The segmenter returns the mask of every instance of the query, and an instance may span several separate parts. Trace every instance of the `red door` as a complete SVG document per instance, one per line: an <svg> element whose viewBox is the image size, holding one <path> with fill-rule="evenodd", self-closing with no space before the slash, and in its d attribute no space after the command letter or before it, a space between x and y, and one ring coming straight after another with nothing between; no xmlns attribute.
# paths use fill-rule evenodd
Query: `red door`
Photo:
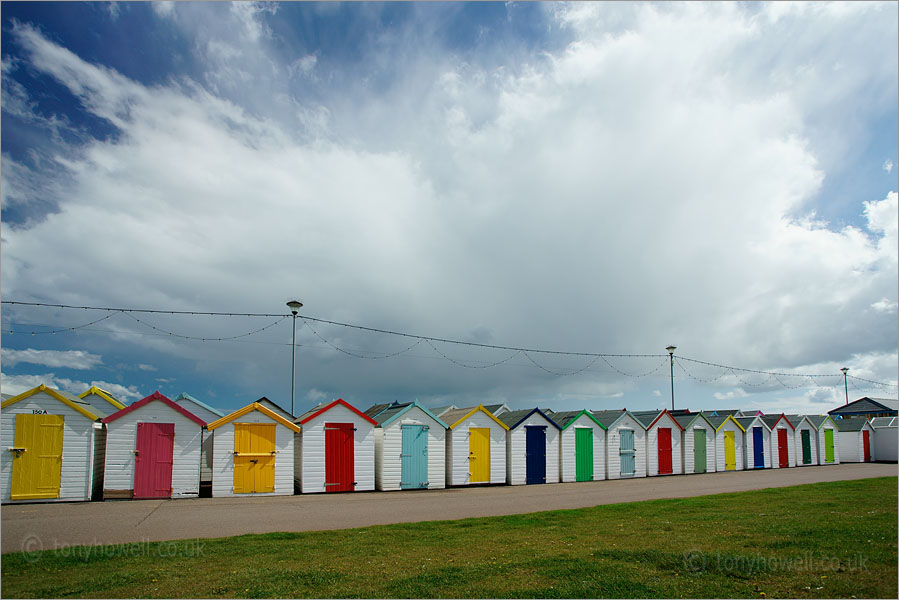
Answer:
<svg viewBox="0 0 899 600"><path fill-rule="evenodd" d="M133 498L167 498L171 496L174 443L175 432L173 423L138 423L135 456L134 485Z"/></svg>
<svg viewBox="0 0 899 600"><path fill-rule="evenodd" d="M350 423L325 423L325 459L326 463L325 492L353 491L355 486L354 477L354 425Z"/></svg>
<svg viewBox="0 0 899 600"><path fill-rule="evenodd" d="M870 439L868 430L862 430L863 438L863 442L864 462L871 462L870 451Z"/></svg>
<svg viewBox="0 0 899 600"><path fill-rule="evenodd" d="M658 447L659 469L659 474L670 474L673 472L672 463L672 455L671 432L671 428L658 428Z"/></svg>
<svg viewBox="0 0 899 600"><path fill-rule="evenodd" d="M778 429L778 440L779 462L779 467L784 468L789 467L788 442L788 435L786 429Z"/></svg>

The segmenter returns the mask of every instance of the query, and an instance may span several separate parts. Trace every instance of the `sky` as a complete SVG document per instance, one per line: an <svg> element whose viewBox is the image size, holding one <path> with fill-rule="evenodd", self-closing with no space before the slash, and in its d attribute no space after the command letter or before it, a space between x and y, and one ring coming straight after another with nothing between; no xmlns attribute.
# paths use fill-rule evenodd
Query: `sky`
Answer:
<svg viewBox="0 0 899 600"><path fill-rule="evenodd" d="M292 320L286 301L303 301L297 324L295 413L339 397L363 409L377 402L417 400L426 406L505 403L514 408L639 410L670 407L672 378L677 409L737 408L818 414L858 397L896 398L899 391L898 138L899 20L896 2L800 3L80 3L2 2L2 212L0 268L2 291L1 391L14 395L42 383L77 394L97 384L129 403L157 391L172 397L184 392L228 412L264 396L290 410ZM126 312L22 305L11 302L155 310L276 315L263 317Z"/></svg>

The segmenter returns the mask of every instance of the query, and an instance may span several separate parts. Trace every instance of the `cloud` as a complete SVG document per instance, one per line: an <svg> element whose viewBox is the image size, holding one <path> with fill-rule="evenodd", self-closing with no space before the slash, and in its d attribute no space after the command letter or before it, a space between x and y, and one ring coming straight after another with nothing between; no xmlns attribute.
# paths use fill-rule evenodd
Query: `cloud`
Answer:
<svg viewBox="0 0 899 600"><path fill-rule="evenodd" d="M727 400L740 399L750 397L750 395L740 388L737 388L732 390L725 393L719 392L715 392L713 395L715 399L723 401Z"/></svg>
<svg viewBox="0 0 899 600"><path fill-rule="evenodd" d="M893 169L894 165L893 161L890 159L886 159L883 164L882 166L883 170L887 172L887 173L891 173Z"/></svg>
<svg viewBox="0 0 899 600"><path fill-rule="evenodd" d="M10 375L6 373L0 373L0 383L5 394L17 395L43 384L49 387L62 390L76 396L81 394L92 386L97 386L111 393L122 402L137 400L144 396L134 386L123 386L119 384L102 381L92 381L88 383L63 377L57 377L53 372L41 375L23 374Z"/></svg>
<svg viewBox="0 0 899 600"><path fill-rule="evenodd" d="M3 350L2 361L7 366L13 366L17 364L26 363L54 367L62 367L82 370L91 369L102 364L102 357L85 351L77 350L64 351L50 350L38 350L34 349L18 350L8 348Z"/></svg>
<svg viewBox="0 0 899 600"><path fill-rule="evenodd" d="M341 66L332 56L304 51L285 59L271 49L270 13L258 5L235 3L199 32L195 54L205 69L202 80L174 79L151 87L83 59L25 24L12 31L28 53L21 60L74 93L87 112L116 126L121 134L54 155L69 177L62 182L48 168L10 173L16 183L44 176L58 186L59 210L23 227L4 230L3 294L25 298L47 289L73 303L217 310L284 310L275 299L301 296L309 315L443 337L490 339L502 344L609 352L659 352L671 340L687 355L713 357L729 364L785 369L896 353L895 314L876 308L897 302L896 192L881 199L853 198L865 221L852 227L823 222L813 213L825 176L859 132L844 116L856 100L868 111L894 110L895 62L875 44L833 45L832 39L878 38L886 8L803 12L760 6L756 12L737 5L552 5L546 15L571 38L556 49L510 55L504 63L446 52L404 30L384 33L357 62ZM298 381L308 400L350 394L366 401L373 395L476 399L578 398L583 389L609 399L639 392L629 376L654 368L654 359L598 363L567 380L537 369L521 355L493 369L459 368L422 345L394 360L357 360L335 352L301 325ZM288 327L260 335L258 346L200 344L133 333L135 325L116 321L112 338L144 352L173 356L248 393L265 384L289 389ZM317 331L334 344L381 355L402 350L406 341L317 324ZM439 347L468 367L494 363L508 356L497 351ZM535 356L546 369L575 371L588 360ZM874 361L876 378L895 377L895 365ZM18 184L16 202L31 202L39 194ZM731 390L747 384L730 375L715 384ZM178 322L183 331L203 331L200 320ZM86 231L103 231L96 243L84 244Z"/></svg>

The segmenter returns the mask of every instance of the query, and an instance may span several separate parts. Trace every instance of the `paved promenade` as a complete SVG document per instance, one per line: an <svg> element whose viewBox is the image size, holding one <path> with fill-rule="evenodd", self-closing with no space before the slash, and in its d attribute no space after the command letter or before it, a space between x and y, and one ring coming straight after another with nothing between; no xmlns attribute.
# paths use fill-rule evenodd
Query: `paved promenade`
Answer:
<svg viewBox="0 0 899 600"><path fill-rule="evenodd" d="M381 524L503 515L664 498L675 498L822 482L897 475L897 465L868 463L646 478L624 480L530 486L503 486L405 492L370 492L270 497L225 498L4 505L2 509L2 552L32 551L70 546L220 537L252 533L341 529Z"/></svg>

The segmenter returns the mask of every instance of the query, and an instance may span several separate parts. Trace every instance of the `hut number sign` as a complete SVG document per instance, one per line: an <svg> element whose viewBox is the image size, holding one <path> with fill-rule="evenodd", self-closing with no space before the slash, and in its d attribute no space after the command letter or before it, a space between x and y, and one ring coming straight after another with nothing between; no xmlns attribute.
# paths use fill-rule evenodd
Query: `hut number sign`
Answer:
<svg viewBox="0 0 899 600"><path fill-rule="evenodd" d="M48 410L40 409L33 409L32 412L32 414L48 414L47 411Z"/></svg>

